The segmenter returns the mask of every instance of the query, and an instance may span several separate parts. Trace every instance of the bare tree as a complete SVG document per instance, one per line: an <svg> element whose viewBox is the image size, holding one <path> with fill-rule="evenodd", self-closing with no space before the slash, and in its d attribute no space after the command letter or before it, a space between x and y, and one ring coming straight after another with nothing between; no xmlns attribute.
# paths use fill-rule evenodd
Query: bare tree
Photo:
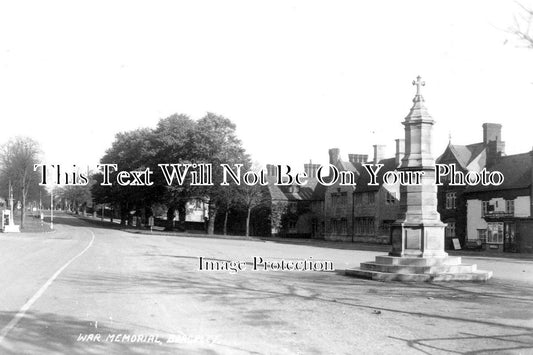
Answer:
<svg viewBox="0 0 533 355"><path fill-rule="evenodd" d="M533 9L528 8L522 4L518 4L521 9L519 14L514 17L514 24L509 30L520 42L522 44L529 48L533 49Z"/></svg>
<svg viewBox="0 0 533 355"><path fill-rule="evenodd" d="M2 146L0 150L1 180L2 185L7 185L11 183L13 190L21 203L21 219L20 226L23 227L25 214L26 200L30 189L38 184L38 174L34 170L34 164L38 163L39 149L39 144L33 139L26 137L17 137L10 140Z"/></svg>
<svg viewBox="0 0 533 355"><path fill-rule="evenodd" d="M246 222L246 236L250 236L250 221L252 209L266 202L266 198L262 186L258 185L249 185L243 184L238 187L238 193L237 197L245 208L247 213Z"/></svg>

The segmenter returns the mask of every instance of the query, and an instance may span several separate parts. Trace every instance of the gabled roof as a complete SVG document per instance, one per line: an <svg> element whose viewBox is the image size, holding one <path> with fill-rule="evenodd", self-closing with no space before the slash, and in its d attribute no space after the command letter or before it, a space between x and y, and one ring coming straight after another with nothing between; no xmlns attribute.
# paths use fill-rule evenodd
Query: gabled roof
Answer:
<svg viewBox="0 0 533 355"><path fill-rule="evenodd" d="M370 179L370 175L365 167L361 170L361 175L357 183L355 190L356 193L363 192L378 191L383 183L383 175L389 171L393 171L397 169L396 158L382 159L379 163L385 165L377 172L377 179L378 185L369 185Z"/></svg>
<svg viewBox="0 0 533 355"><path fill-rule="evenodd" d="M480 184L473 186L467 186L466 192L492 191L512 189L521 189L530 187L532 182L532 159L531 152L519 154L499 157L489 171L500 171L504 176L504 183L498 186L484 186Z"/></svg>
<svg viewBox="0 0 533 355"><path fill-rule="evenodd" d="M355 165L358 165L360 169L361 165L359 164L354 165L354 164L348 161L339 160L341 161L339 161L341 169L342 170L347 171L351 171L356 172L359 176L360 172L357 166Z"/></svg>
<svg viewBox="0 0 533 355"><path fill-rule="evenodd" d="M481 154L485 151L486 147L485 147L484 143L478 143L467 145L454 145L450 143L447 147L445 151L436 161L438 164L444 158L445 158L448 152L451 153L457 162L463 169L467 170L468 165Z"/></svg>
<svg viewBox="0 0 533 355"><path fill-rule="evenodd" d="M307 184L303 186L281 186L275 185L276 179L273 177L267 177L268 186L267 186L272 200L283 201L306 201L319 200L323 199L323 195L317 194L315 192L319 187L324 185L319 184L316 178L309 178Z"/></svg>

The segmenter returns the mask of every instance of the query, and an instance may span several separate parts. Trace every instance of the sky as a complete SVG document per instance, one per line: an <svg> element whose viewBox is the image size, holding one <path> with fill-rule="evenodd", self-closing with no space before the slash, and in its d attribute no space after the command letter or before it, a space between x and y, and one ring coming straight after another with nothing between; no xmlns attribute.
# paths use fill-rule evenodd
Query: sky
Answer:
<svg viewBox="0 0 533 355"><path fill-rule="evenodd" d="M243 145L256 163L292 164L297 168L308 162L327 164L329 148L339 148L344 159L350 153L372 155L372 144L386 144L389 157L394 155L394 139L404 137L402 122L409 111L416 90L410 83L420 74L426 83L423 92L429 112L436 122L433 131L433 153L436 158L444 151L450 137L454 145L481 142L483 122L501 123L507 155L532 150L531 123L533 113L533 50L523 48L507 30L521 10L515 1L290 1L201 1L18 1L0 3L0 143L18 135L29 136L39 141L43 151L43 162L70 164L96 164L110 146L116 133L143 127L154 127L160 119L180 112L197 120L210 111L235 121ZM533 8L532 0L521 2Z"/></svg>

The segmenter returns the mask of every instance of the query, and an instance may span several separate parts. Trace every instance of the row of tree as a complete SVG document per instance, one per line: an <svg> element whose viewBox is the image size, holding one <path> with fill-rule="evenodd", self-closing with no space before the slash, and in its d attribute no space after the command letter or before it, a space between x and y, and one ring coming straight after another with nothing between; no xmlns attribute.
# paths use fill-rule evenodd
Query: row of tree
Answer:
<svg viewBox="0 0 533 355"><path fill-rule="evenodd" d="M265 201L264 192L259 186L238 185L221 186L222 177L220 169L213 169L213 186L191 186L190 176L180 185L173 184L169 186L157 165L161 163L209 163L218 168L221 163L230 164L243 164L243 170L251 168L251 161L235 132L235 124L223 116L208 113L206 116L196 121L185 115L176 114L160 120L155 128L142 128L117 134L114 141L101 160L105 164L117 164L121 171L142 171L148 168L154 172L152 186L121 186L116 183L116 172L111 173L112 186L102 186L103 176L100 172L92 175L88 186L62 186L54 188L55 201L60 202L63 207L75 211L85 210L89 206L94 208L96 204L107 204L120 213L121 224L131 223L132 211L146 221L149 216L154 215L154 207L166 209L167 229L173 228L175 214L179 216L180 228L184 228L187 202L199 198L208 203L209 210L207 233L214 233L216 215L224 215L224 234L227 230L228 213L233 209L240 209L246 211L246 235L250 232L251 209ZM0 195L9 200L11 190L15 202L20 205L21 214L20 225L24 225L27 201L38 201L41 208L43 201L49 202L49 191L39 185L40 178L39 171L34 171L34 164L40 163L42 156L38 142L28 137L16 137L3 144L0 151Z"/></svg>

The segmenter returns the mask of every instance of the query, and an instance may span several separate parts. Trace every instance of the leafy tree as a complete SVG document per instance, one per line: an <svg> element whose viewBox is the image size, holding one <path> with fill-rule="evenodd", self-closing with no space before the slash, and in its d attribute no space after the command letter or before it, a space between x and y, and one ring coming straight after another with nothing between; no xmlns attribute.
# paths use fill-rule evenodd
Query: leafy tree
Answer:
<svg viewBox="0 0 533 355"><path fill-rule="evenodd" d="M211 113L207 113L207 115L197 121L194 142L195 150L199 157L200 162L213 164L213 186L203 187L198 188L197 191L206 196L209 200L209 216L207 234L214 234L215 218L220 207L228 206L233 198L228 192L228 186L220 186L223 179L223 174L220 164L228 164L232 167L236 164L243 164L243 174L250 166L250 160L236 134L236 125L230 120L222 116Z"/></svg>
<svg viewBox="0 0 533 355"><path fill-rule="evenodd" d="M118 164L118 170L144 170L149 167L152 172L153 186L142 187L136 186L121 186L116 183L116 173L111 174L112 186L101 186L102 174L95 176L97 182L91 191L97 203L107 203L118 204L122 212L121 216L122 224L132 210L145 209L155 203L167 205L167 229L172 229L176 212L178 212L181 228L184 228L187 201L194 197L209 201L209 222L208 233L213 234L216 213L220 207L228 209L234 203L235 195L228 186L220 186L222 175L220 164L244 164L244 171L250 165L249 160L235 131L235 126L228 118L209 113L198 121L191 120L188 116L175 114L159 121L155 129L145 128L118 134L110 148L102 159L103 164ZM186 164L213 164L213 186L192 186L189 174L183 184L168 184L158 164Z"/></svg>
<svg viewBox="0 0 533 355"><path fill-rule="evenodd" d="M160 120L152 135L152 144L154 148L154 154L153 161L154 165L161 164L178 164L193 163L197 162L199 153L195 148L194 140L195 122L186 115L182 114L175 114ZM186 204L188 200L193 194L193 190L190 185L190 180L186 180L184 184L180 185L174 184L168 185L165 180L161 171L158 166L152 166L155 176L155 184L160 187L159 194L159 201L167 206L167 225L166 229L171 230L174 226L174 218L177 210L179 218L180 228L184 230L184 226L186 215Z"/></svg>
<svg viewBox="0 0 533 355"><path fill-rule="evenodd" d="M143 171L150 166L154 160L155 154L152 129L142 128L133 131L118 133L111 147L101 160L101 164L117 164L119 171ZM121 224L131 223L131 218L130 211L134 210L138 210L145 214L146 207L158 198L158 191L157 187L151 186L121 186L116 182L117 171L113 171L110 175L110 180L111 186L103 186L103 175L100 173L94 176L95 183L91 190L96 203L109 203L119 208L121 216Z"/></svg>
<svg viewBox="0 0 533 355"><path fill-rule="evenodd" d="M40 190L38 184L39 180L39 176L38 172L34 171L34 164L38 164L38 158L40 153L39 144L34 140L28 137L15 137L0 147L0 152L1 182L2 186L2 190L6 197L10 197L6 194L9 188L9 184L11 184L15 198L21 202L21 215L20 226L23 228L25 216L26 202L30 192L36 193Z"/></svg>

